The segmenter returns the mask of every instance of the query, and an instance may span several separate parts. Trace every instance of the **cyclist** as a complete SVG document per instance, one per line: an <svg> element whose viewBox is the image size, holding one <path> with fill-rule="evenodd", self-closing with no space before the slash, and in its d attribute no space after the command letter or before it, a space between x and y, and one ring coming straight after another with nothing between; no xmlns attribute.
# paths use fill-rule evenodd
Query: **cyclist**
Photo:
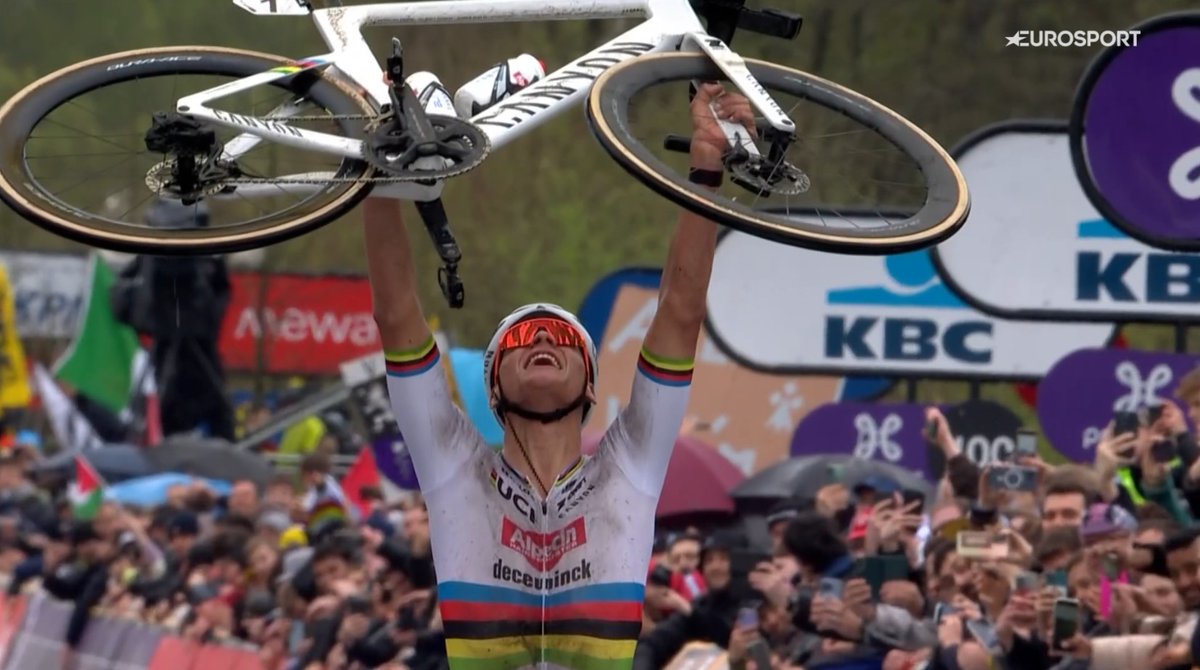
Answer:
<svg viewBox="0 0 1200 670"><path fill-rule="evenodd" d="M485 376L495 414L505 430L503 450L493 453L466 415L453 404L434 339L421 312L410 248L396 201L375 196L365 203L365 239L376 317L386 354L390 399L426 501L448 655L454 668L629 667L640 631L644 585L653 539L655 508L688 399L693 357L703 319L718 226L690 212L682 212L664 267L658 309L645 339L630 401L602 439L594 457L581 458L581 427L595 404L596 346L579 321L563 308L542 302L521 307L502 320L485 353ZM706 83L692 100L691 181L711 187L718 186L727 142L713 114L753 129L753 113L745 98ZM385 194L393 198L427 198L408 185Z"/></svg>

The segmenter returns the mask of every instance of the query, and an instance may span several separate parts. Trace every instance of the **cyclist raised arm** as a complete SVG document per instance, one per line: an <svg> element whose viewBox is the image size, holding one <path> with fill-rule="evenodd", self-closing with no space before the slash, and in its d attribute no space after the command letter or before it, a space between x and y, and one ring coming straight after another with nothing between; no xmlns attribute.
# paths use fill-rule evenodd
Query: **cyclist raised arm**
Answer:
<svg viewBox="0 0 1200 670"><path fill-rule="evenodd" d="M475 428L454 403L435 342L421 308L412 253L401 210L401 200L432 200L440 195L441 186L427 187L416 184L397 184L377 189L364 203L364 236L375 320L379 329L386 360L388 388L394 415L424 491L448 481L483 442Z"/></svg>
<svg viewBox="0 0 1200 670"><path fill-rule="evenodd" d="M643 344L630 402L611 431L609 443L623 446L614 450L614 455L627 475L648 495L659 496L676 437L686 410L693 360L706 311L706 301L718 230L718 225L686 209L680 216L663 270L657 310ZM717 122L710 104L721 119L740 123L755 135L753 110L744 96L727 93L719 84L705 84L697 91L690 108L693 130L689 179L714 189L720 184L723 169L722 158L728 147L727 139Z"/></svg>

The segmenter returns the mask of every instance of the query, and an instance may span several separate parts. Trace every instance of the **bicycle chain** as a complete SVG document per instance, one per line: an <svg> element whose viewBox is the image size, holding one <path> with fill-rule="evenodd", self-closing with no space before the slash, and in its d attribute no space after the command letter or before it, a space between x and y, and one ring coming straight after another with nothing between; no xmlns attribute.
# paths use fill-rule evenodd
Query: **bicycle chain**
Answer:
<svg viewBox="0 0 1200 670"><path fill-rule="evenodd" d="M234 179L222 180L222 184L236 185L241 184L330 184L353 183L392 183L421 181L425 178L415 176L409 177L387 175L385 176L350 178L342 177L334 177L319 179L289 179L277 178L271 179L242 177ZM276 121L281 122L298 121L361 120L366 121L379 120L380 116L374 115L359 114L353 115L304 115L281 117L255 117L265 121ZM478 166L456 171L443 175L440 179L445 180L465 173ZM373 166L369 166L368 170L377 170Z"/></svg>

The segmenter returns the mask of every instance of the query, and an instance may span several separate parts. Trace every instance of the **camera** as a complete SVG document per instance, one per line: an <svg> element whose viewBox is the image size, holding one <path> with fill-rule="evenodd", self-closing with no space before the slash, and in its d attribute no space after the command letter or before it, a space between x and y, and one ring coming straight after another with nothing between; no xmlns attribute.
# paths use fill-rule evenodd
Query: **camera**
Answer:
<svg viewBox="0 0 1200 670"><path fill-rule="evenodd" d="M996 466L991 469L989 477L989 484L995 490L1026 491L1033 491L1037 489L1037 472L1034 468L1015 466Z"/></svg>
<svg viewBox="0 0 1200 670"><path fill-rule="evenodd" d="M671 584L672 574L671 570L664 565L658 564L651 572L648 581L651 584L663 587L669 587Z"/></svg>

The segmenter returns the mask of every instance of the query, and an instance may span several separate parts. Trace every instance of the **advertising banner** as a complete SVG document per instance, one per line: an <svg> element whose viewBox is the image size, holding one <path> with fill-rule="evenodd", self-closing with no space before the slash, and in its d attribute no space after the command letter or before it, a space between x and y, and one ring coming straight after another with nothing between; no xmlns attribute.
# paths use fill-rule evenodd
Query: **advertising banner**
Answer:
<svg viewBox="0 0 1200 670"><path fill-rule="evenodd" d="M913 403L867 403L843 402L823 405L810 412L798 426L792 438L791 455L848 454L860 459L879 460L923 473L931 482L940 478L945 468L945 460L940 449L932 444L927 434L926 405ZM1016 431L1021 427L1021 421L1012 411L996 403L983 400L971 400L956 406L940 406L959 448L976 465L983 467L1008 458L1015 448Z"/></svg>
<svg viewBox="0 0 1200 670"><path fill-rule="evenodd" d="M259 342L263 343L263 360L266 372L281 374L337 374L341 362L380 352L381 346L373 315L370 288L366 278L358 277L283 275L264 276L257 273L232 273L232 297L220 337L220 350L227 369L241 371L258 370Z"/></svg>
<svg viewBox="0 0 1200 670"><path fill-rule="evenodd" d="M1196 367L1200 359L1189 355L1113 349L1084 349L1072 353L1056 363L1039 387L1037 410L1044 434L1054 447L1068 459L1081 462L1094 461L1095 448L1104 430L1117 411L1133 412L1171 397L1180 378Z"/></svg>
<svg viewBox="0 0 1200 670"><path fill-rule="evenodd" d="M842 398L848 392L872 395L886 391L887 384L880 380L863 380L853 383L841 377L827 376L771 375L747 369L728 359L702 332L695 362L687 422L694 436L712 445L748 475L788 458L790 439L796 425L813 407ZM657 307L659 270L622 270L602 280L589 293L580 312L581 319L599 346L597 395L599 406L590 421L591 429L606 429L628 402L641 346Z"/></svg>
<svg viewBox="0 0 1200 670"><path fill-rule="evenodd" d="M1006 318L1118 321L1200 321L1200 254L1164 252L1134 239L1105 220L1087 198L1072 166L1066 124L1015 122L988 127L966 141L957 158L972 194L970 223L932 252L939 272L954 291L978 309Z"/></svg>
<svg viewBox="0 0 1200 670"><path fill-rule="evenodd" d="M1200 250L1200 117L1200 11L1163 15L1136 27L1140 31L1136 45L1112 47L1102 53L1084 75L1071 120L1072 153L1079 176L1090 199L1103 215L1131 234L1161 248Z"/></svg>
<svg viewBox="0 0 1200 670"><path fill-rule="evenodd" d="M744 233L729 232L718 243L708 305L708 334L723 351L736 361L753 368L778 373L818 372L967 377L981 379L1031 379L1041 377L1059 357L1082 346L1106 346L1114 331L1112 325L1004 320L988 316L967 305L938 277L927 250L888 256L858 256L829 254L773 243ZM864 216L862 226L873 225Z"/></svg>
<svg viewBox="0 0 1200 670"><path fill-rule="evenodd" d="M800 424L793 435L790 452L792 456L801 456L823 454L850 454L859 459L884 461L931 476L924 432L926 406L919 404L875 404L846 402L825 404L811 411Z"/></svg>
<svg viewBox="0 0 1200 670"><path fill-rule="evenodd" d="M31 252L18 252L0 251L0 266L7 270L15 298L17 332L24 338L72 338L79 329L90 279L87 257L83 255Z"/></svg>

